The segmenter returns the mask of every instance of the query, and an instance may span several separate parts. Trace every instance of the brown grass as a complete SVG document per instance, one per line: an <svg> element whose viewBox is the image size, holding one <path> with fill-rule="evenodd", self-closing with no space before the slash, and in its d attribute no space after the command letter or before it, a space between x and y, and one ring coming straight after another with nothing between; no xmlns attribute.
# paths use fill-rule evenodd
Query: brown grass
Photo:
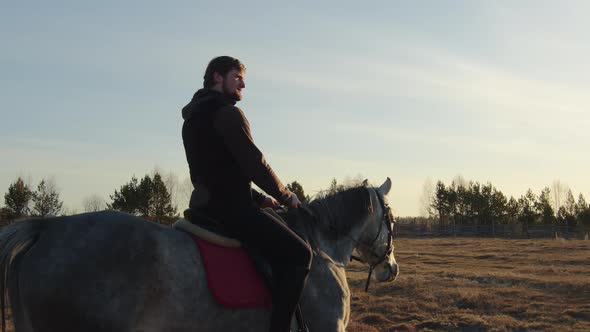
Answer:
<svg viewBox="0 0 590 332"><path fill-rule="evenodd" d="M401 239L396 240L396 258L400 266L400 274L396 282L380 284L373 281L368 294L363 291L367 271L366 267L358 263L351 264L348 270L348 278L352 292L352 316L347 332L409 331L590 331L590 241L564 240L518 240L447 238L441 239Z"/></svg>
<svg viewBox="0 0 590 332"><path fill-rule="evenodd" d="M383 284L373 282L368 293L363 292L367 268L354 262L348 269L348 277L352 292L352 313L348 331L542 331L590 331L590 241L564 240L516 240L468 238L414 239L403 238L396 240L396 258L400 266L400 274L396 282Z"/></svg>

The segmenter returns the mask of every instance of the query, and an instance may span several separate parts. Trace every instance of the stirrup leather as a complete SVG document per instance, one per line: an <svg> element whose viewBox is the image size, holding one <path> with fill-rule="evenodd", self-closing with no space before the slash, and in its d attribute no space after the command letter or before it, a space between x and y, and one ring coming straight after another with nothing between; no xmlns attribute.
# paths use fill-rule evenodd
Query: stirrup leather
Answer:
<svg viewBox="0 0 590 332"><path fill-rule="evenodd" d="M300 305L298 304L296 308L295 314L297 323L297 332L310 332L309 329L306 324L302 314Z"/></svg>

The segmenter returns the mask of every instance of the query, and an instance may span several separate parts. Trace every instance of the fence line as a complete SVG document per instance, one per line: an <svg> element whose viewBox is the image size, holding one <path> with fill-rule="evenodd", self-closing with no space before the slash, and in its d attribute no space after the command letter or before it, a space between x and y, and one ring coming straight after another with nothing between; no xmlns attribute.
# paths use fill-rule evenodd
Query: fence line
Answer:
<svg viewBox="0 0 590 332"><path fill-rule="evenodd" d="M573 227L566 225L537 224L531 225L514 224L478 225L460 225L420 224L396 224L394 231L398 237L488 237L511 238L553 238L557 237L569 239L588 239L590 232L590 227L577 226Z"/></svg>

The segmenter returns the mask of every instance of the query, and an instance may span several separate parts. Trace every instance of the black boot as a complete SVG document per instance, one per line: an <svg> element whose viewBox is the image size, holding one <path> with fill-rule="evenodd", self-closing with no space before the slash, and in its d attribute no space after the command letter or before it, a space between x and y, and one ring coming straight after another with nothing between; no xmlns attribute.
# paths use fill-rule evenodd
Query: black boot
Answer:
<svg viewBox="0 0 590 332"><path fill-rule="evenodd" d="M278 271L273 271L273 278L275 281L275 286L272 293L273 307L271 315L270 332L289 332L292 318L306 282L309 271L308 267L285 267L285 269Z"/></svg>

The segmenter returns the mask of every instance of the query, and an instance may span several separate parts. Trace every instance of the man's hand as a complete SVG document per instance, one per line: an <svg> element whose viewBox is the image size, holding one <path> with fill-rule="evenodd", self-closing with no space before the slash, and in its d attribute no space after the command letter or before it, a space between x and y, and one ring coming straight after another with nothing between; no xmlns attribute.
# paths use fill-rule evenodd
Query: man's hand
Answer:
<svg viewBox="0 0 590 332"><path fill-rule="evenodd" d="M299 208L301 205L301 203L296 194L295 194L291 192L291 196L286 200L286 205L290 207L291 208Z"/></svg>
<svg viewBox="0 0 590 332"><path fill-rule="evenodd" d="M269 207L273 209L276 209L280 208L280 205L277 200L270 196L266 196L265 200L264 201L261 205L261 208L267 208Z"/></svg>

